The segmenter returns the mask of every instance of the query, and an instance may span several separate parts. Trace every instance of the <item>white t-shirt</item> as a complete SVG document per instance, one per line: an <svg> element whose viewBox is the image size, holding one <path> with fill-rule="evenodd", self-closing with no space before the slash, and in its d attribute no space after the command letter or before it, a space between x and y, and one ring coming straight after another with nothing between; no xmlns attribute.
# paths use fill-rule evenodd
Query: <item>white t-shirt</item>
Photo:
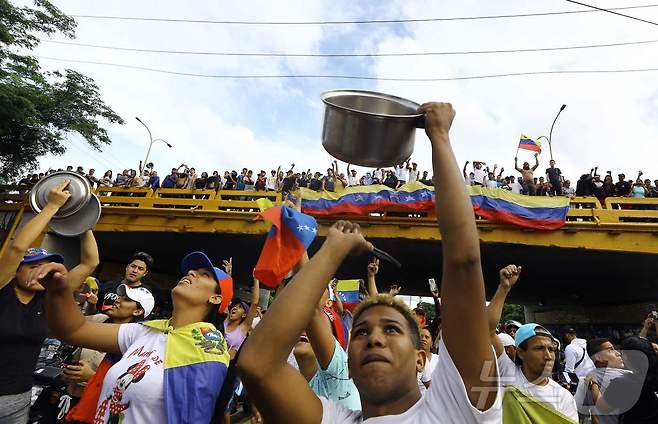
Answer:
<svg viewBox="0 0 658 424"><path fill-rule="evenodd" d="M431 357L426 363L423 372L418 373L418 381L420 390L422 395L428 390L423 383L427 383L431 381L433 373L438 363L438 355L433 353Z"/></svg>
<svg viewBox="0 0 658 424"><path fill-rule="evenodd" d="M383 170L381 169L376 169L373 174L374 177L378 179L379 183L382 183L383 179Z"/></svg>
<svg viewBox="0 0 658 424"><path fill-rule="evenodd" d="M574 398L569 391L564 388L552 379L548 378L548 384L542 386L529 382L523 373L520 366L515 365L504 351L497 360L501 379L502 385L511 385L515 387L538 400L542 401L576 422L578 422L578 414Z"/></svg>
<svg viewBox="0 0 658 424"><path fill-rule="evenodd" d="M595 366L586 351L586 340L577 338L572 340L570 344L565 347L565 371L575 373L580 378L585 377L595 370Z"/></svg>
<svg viewBox="0 0 658 424"><path fill-rule="evenodd" d="M465 424L474 423L500 424L502 420L502 386L499 385L496 400L493 406L486 411L480 411L472 406L468 398L463 381L450 356L442 340L439 344L439 353L437 357L437 364L432 379L432 383L424 396L414 405L402 414L369 418L365 423L370 424L437 424L446 423ZM320 397L323 409L322 424L357 424L364 423L360 412L352 411L324 398Z"/></svg>
<svg viewBox="0 0 658 424"><path fill-rule="evenodd" d="M488 175L486 171L487 170L474 168L473 173L474 173L474 177L473 181L480 184L484 184L484 180L487 176Z"/></svg>
<svg viewBox="0 0 658 424"><path fill-rule="evenodd" d="M523 188L524 187L520 184L516 180L510 184L511 189L512 193L519 194L520 194Z"/></svg>
<svg viewBox="0 0 658 424"><path fill-rule="evenodd" d="M420 171L411 169L411 170L408 171L409 178L408 176L408 182L412 182L418 180L419 176L419 172Z"/></svg>
<svg viewBox="0 0 658 424"><path fill-rule="evenodd" d="M402 166L395 166L395 173L398 180L402 181L407 182L409 174L407 169L406 169L405 165L400 165Z"/></svg>
<svg viewBox="0 0 658 424"><path fill-rule="evenodd" d="M142 423L166 423L163 388L164 380L164 370L163 363L164 359L166 335L139 324L134 323L120 325L118 336L118 344L123 355L122 359L109 369L104 379L102 389L97 406L95 422L107 423L112 418L123 424Z"/></svg>
<svg viewBox="0 0 658 424"><path fill-rule="evenodd" d="M269 190L276 190L277 181L277 177L275 176L268 176L266 179L266 188Z"/></svg>
<svg viewBox="0 0 658 424"><path fill-rule="evenodd" d="M492 189L498 188L498 184L497 181L488 179L486 182L486 187Z"/></svg>
<svg viewBox="0 0 658 424"><path fill-rule="evenodd" d="M348 186L355 186L359 184L359 178L350 174L349 176L348 174Z"/></svg>

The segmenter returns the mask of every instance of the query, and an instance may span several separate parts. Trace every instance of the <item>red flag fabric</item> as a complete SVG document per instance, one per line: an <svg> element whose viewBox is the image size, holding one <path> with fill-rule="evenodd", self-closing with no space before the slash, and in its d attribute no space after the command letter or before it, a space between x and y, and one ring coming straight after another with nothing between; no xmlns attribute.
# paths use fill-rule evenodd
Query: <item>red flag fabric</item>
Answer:
<svg viewBox="0 0 658 424"><path fill-rule="evenodd" d="M277 206L264 211L258 216L266 219L272 223L271 227L254 271L254 277L270 288L276 288L282 280L299 261L317 234L317 223L314 218L286 206Z"/></svg>

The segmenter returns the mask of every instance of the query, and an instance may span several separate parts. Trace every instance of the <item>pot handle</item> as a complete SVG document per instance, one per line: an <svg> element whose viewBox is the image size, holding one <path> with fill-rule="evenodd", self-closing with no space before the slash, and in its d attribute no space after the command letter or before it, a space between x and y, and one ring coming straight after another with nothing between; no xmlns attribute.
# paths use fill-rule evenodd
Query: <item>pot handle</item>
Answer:
<svg viewBox="0 0 658 424"><path fill-rule="evenodd" d="M417 118L415 124L416 128L425 128L425 113Z"/></svg>

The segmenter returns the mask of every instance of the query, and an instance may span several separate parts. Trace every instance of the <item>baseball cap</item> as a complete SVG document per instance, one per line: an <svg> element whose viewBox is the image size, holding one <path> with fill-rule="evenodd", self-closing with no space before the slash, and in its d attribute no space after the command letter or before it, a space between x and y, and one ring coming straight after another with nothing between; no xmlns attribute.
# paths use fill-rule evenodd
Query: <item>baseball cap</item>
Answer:
<svg viewBox="0 0 658 424"><path fill-rule="evenodd" d="M497 336L504 347L513 346L515 346L515 341L509 334L505 333L499 333Z"/></svg>
<svg viewBox="0 0 658 424"><path fill-rule="evenodd" d="M142 286L134 287L130 287L122 284L117 287L117 294L120 296L125 296L134 301L140 304L144 311L144 318L146 318L152 311L154 307L155 303L154 297L150 291L146 288Z"/></svg>
<svg viewBox="0 0 658 424"><path fill-rule="evenodd" d="M25 253L21 264L33 263L45 260L49 261L64 264L64 258L60 254L56 253L49 253L46 249L40 248L29 248Z"/></svg>
<svg viewBox="0 0 658 424"><path fill-rule="evenodd" d="M538 335L541 336L549 337L555 341L555 339L548 330L536 323L527 323L518 328L515 337L515 344L517 348L524 342ZM538 328L541 331L537 331Z"/></svg>
<svg viewBox="0 0 658 424"><path fill-rule="evenodd" d="M226 272L214 266L206 254L197 250L196 252L192 252L185 256L181 262L181 272L183 275L187 274L189 270L194 269L205 268L212 271L220 288L222 299L219 309L220 313L225 312L233 297L233 280Z"/></svg>

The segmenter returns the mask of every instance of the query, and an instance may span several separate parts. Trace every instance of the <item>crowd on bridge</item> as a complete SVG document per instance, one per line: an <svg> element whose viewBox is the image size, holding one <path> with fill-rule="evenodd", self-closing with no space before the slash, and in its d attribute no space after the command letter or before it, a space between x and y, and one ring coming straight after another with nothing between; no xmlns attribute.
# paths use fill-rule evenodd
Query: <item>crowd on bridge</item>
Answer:
<svg viewBox="0 0 658 424"><path fill-rule="evenodd" d="M638 332L618 341L608 337L581 339L573 328L551 333L543 323L510 321L501 317L508 293L523 280L523 265L500 264L498 291L486 304L478 232L461 171L453 156L449 132L455 113L449 104L431 103L422 107L433 152L434 186L441 201L435 206L442 238L442 274L439 285L430 288L434 303L433 318L424 309L411 310L400 298L398 285L383 293L378 290L379 260L367 258L362 265L367 279L352 311L335 295L334 275L348 255L368 256L375 250L356 224L342 220L332 224L316 254L304 254L267 304L260 302L260 282L253 278L249 299L234 296L233 259L240 261L240 251L221 264L212 262L213 252L193 251L183 257L170 295L172 310L159 305L147 280L159 261L146 252L137 252L127 264L123 277L102 283L94 276L101 257L92 231L80 236L80 264L68 269L62 255L32 246L70 195L65 182L52 189L44 209L21 228L0 259L0 422L163 423L229 422L236 407L248 413L252 423L480 423L538 422L562 423L591 422L658 423L658 313L651 310ZM35 374L44 390L31 405ZM52 363L34 374L38 358ZM61 357L59 368L52 365L54 356Z"/></svg>
<svg viewBox="0 0 658 424"><path fill-rule="evenodd" d="M141 161L137 169L125 169L114 176L112 170L107 170L100 179L94 169L86 170L79 165L74 172L84 175L94 187L161 188L262 191L272 191L290 193L301 187L317 191L341 192L346 187L381 184L395 190L407 183L417 181L430 187L434 184L434 175L419 169L417 163L408 160L389 169L377 168L362 175L347 165L346 173L340 172L338 162L332 162L326 173L296 170L294 162L285 173L280 166L270 171L260 170L256 175L251 169L243 168L239 174L236 170L226 171L221 176L218 171L197 173L196 169L185 164L171 170L162 180L151 161L144 166ZM526 161L519 167L518 158L514 158L515 170L522 175L516 177L512 175L503 176L505 169L495 164L490 168L484 161L473 161L471 170L467 171L470 161L465 162L462 173L466 184L507 190L514 193L535 196L594 196L602 200L608 197L658 198L658 180L642 179L644 173L640 170L635 179L628 179L624 173L619 173L615 182L612 171L608 171L602 178L598 171L598 167L592 168L589 173L582 174L574 185L571 180L566 178L553 159L549 160L549 166L541 176L536 176L539 165L538 153L532 166ZM32 185L45 176L56 171L50 170L46 172L31 174L18 181L19 185ZM66 170L73 171L73 166L67 166Z"/></svg>

